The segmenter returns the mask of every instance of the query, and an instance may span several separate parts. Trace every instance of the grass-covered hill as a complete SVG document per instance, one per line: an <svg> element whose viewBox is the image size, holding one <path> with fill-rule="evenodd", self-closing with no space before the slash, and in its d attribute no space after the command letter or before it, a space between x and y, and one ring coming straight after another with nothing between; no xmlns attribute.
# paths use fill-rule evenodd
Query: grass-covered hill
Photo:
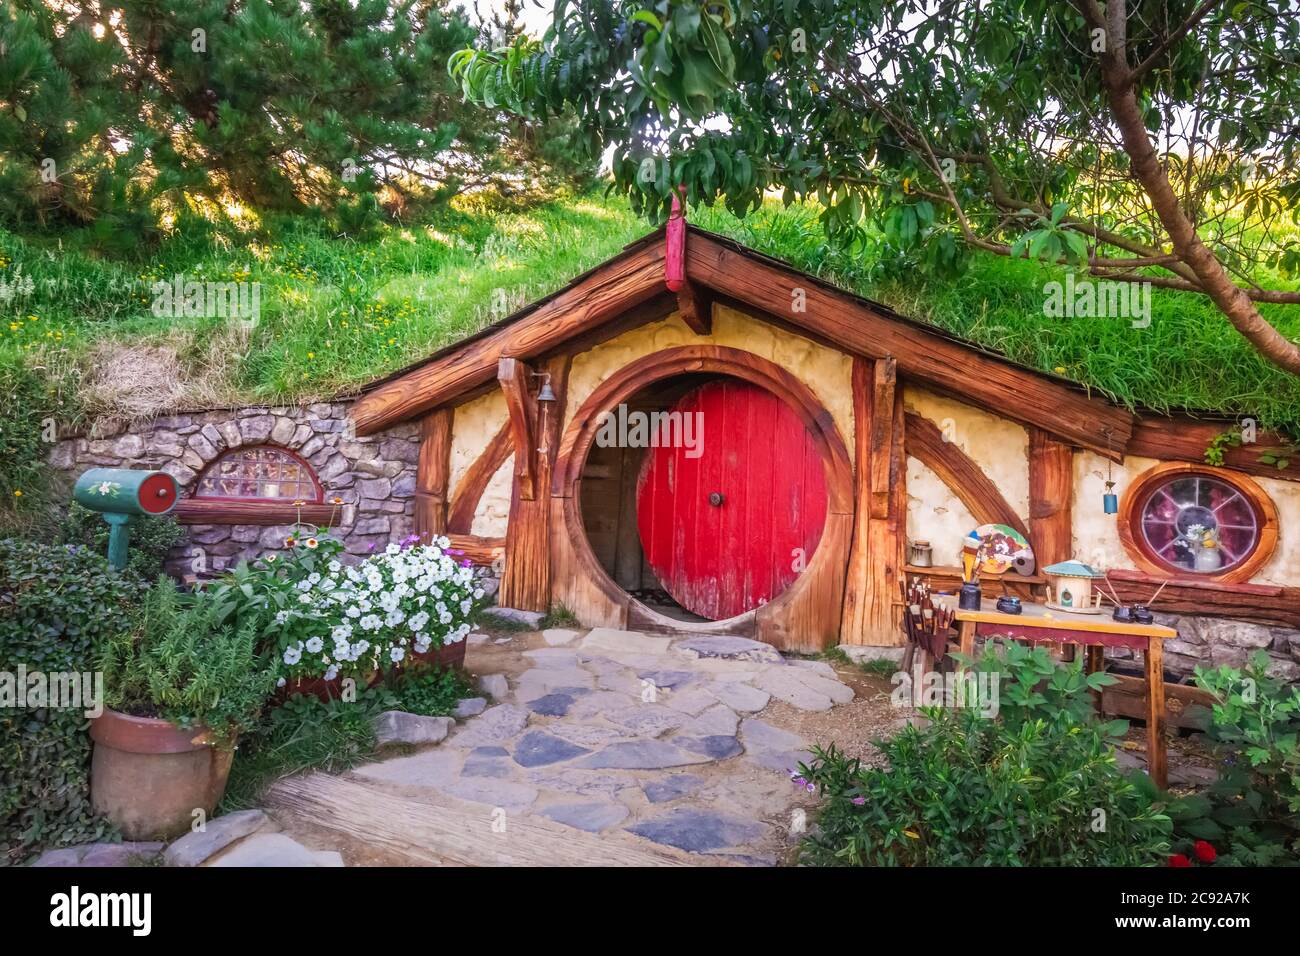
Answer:
<svg viewBox="0 0 1300 956"><path fill-rule="evenodd" d="M39 460L50 420L67 429L99 416L149 416L175 409L307 400L351 391L563 285L648 230L619 199L587 193L520 210L467 200L414 224L383 226L366 241L329 235L316 221L236 218L234 228L172 238L131 258L108 259L78 245L74 237L0 235L0 485L8 505L40 485ZM1300 433L1300 380L1266 364L1205 299L1154 289L1151 327L1136 330L1126 319L1056 319L1043 316L1044 283L1060 275L1038 264L979 255L955 281L881 279L872 259L828 247L813 208L769 206L743 222L720 210L692 209L690 220L1039 369L1058 372L1127 405L1163 410L1187 408L1256 420ZM251 329L232 320L157 318L151 310L153 282L190 279L261 283L261 319ZM1264 313L1290 337L1300 337L1300 306L1263 306Z"/></svg>

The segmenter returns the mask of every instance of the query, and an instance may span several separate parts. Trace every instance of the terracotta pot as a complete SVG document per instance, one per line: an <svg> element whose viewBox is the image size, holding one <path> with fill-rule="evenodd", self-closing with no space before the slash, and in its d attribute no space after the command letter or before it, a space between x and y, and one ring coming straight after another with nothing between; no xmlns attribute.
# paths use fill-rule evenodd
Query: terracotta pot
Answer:
<svg viewBox="0 0 1300 956"><path fill-rule="evenodd" d="M101 716L91 721L90 733L94 744L91 773L91 798L93 808L118 826L127 841L168 840L190 831L197 808L209 819L224 793L234 750L216 748L205 742L206 728L183 731L166 720L131 716L106 708Z"/></svg>

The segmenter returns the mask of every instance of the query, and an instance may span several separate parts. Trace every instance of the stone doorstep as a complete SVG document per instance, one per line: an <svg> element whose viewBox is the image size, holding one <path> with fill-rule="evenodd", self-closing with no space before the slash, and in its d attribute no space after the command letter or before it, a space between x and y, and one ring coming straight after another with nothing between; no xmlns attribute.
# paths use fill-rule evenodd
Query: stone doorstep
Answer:
<svg viewBox="0 0 1300 956"><path fill-rule="evenodd" d="M342 856L336 851L313 851L282 833L257 832L249 835L221 851L218 855L204 862L202 866L219 868L240 867L344 867Z"/></svg>
<svg viewBox="0 0 1300 956"><path fill-rule="evenodd" d="M208 821L202 830L190 832L174 841L162 854L166 867L188 867L199 866L230 846L255 833L279 830L265 812L259 809L250 809L216 817Z"/></svg>

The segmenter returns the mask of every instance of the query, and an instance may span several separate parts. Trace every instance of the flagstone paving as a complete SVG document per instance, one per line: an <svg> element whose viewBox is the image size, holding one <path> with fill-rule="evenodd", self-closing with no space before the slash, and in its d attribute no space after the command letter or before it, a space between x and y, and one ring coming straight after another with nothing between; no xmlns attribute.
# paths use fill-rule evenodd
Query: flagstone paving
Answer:
<svg viewBox="0 0 1300 956"><path fill-rule="evenodd" d="M627 846L668 847L704 861L772 864L783 847L791 811L802 795L789 781L790 769L811 758L806 739L763 720L763 711L778 700L806 712L822 712L853 700L855 692L822 662L786 660L768 645L740 637L714 636L678 639L600 628L569 633L552 631L516 638L516 643L536 645L519 652L513 672L479 680L495 701L481 713L459 723L439 745L415 754L376 761L353 770L348 778L408 799L435 803L449 796L511 819L545 820Z"/></svg>

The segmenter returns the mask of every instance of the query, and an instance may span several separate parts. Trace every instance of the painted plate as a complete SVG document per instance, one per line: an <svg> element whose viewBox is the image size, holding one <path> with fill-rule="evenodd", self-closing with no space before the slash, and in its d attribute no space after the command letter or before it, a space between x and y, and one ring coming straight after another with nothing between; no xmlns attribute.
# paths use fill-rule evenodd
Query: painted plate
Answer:
<svg viewBox="0 0 1300 956"><path fill-rule="evenodd" d="M1015 529L1003 524L984 524L974 531L982 541L981 552L983 559L980 566L981 572L995 574L1005 572L1012 568L1016 555L1025 552L1031 552L1029 543L1025 537Z"/></svg>

